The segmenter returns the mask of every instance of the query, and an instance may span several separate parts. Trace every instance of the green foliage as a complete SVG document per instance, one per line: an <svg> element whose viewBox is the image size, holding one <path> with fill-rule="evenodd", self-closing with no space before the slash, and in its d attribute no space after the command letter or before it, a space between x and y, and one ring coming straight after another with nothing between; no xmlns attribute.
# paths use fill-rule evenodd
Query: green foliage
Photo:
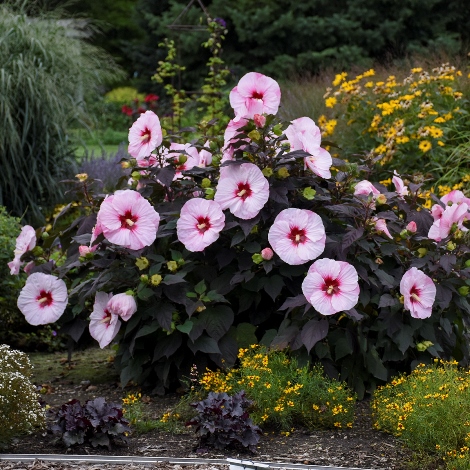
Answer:
<svg viewBox="0 0 470 470"><path fill-rule="evenodd" d="M43 13L35 17L28 17L20 5L10 2L0 6L0 61L2 65L0 76L0 121L2 129L0 136L0 164L2 171L0 178L0 203L17 216L25 215L25 220L43 220L43 208L52 206L62 194L56 181L72 171L74 163L66 129L83 114L84 100L95 99L98 94L97 86L106 80L118 77L120 73L108 56L82 39L75 23L61 23L55 15Z"/></svg>
<svg viewBox="0 0 470 470"><path fill-rule="evenodd" d="M354 406L356 397L345 384L326 377L322 368L318 366L312 368L308 366L299 367L297 360L284 352L251 345L248 349L240 349L238 356L240 363L238 367L225 371L205 372L200 379L200 383L206 391L235 393L245 389L247 395L254 403L252 412L250 414L254 422L258 424L274 425L285 431L289 431L293 425L303 425L311 429L320 427L325 428L345 428L352 427L354 419Z"/></svg>
<svg viewBox="0 0 470 470"><path fill-rule="evenodd" d="M45 423L45 414L39 403L37 394L34 385L30 382L31 372L31 365L28 358L24 353L10 349L8 345L0 345L0 420L2 424L0 428L0 448L7 446L12 438L31 432L36 429L44 427Z"/></svg>
<svg viewBox="0 0 470 470"><path fill-rule="evenodd" d="M436 361L433 365L418 364L415 370L408 376L404 375L393 379L388 385L381 387L375 392L372 406L376 428L397 436L410 448L419 451L435 453L445 460L449 469L467 469L470 462L470 422L468 418L470 410L470 371L458 368L456 362Z"/></svg>

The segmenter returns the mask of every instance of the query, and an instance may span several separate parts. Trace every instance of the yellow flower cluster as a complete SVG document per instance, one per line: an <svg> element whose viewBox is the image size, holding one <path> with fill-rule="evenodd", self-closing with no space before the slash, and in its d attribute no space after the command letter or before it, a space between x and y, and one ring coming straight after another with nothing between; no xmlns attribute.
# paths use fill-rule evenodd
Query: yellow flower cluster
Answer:
<svg viewBox="0 0 470 470"><path fill-rule="evenodd" d="M411 448L421 451L437 452L445 459L470 459L469 447L470 443L470 422L467 418L470 410L470 371L459 368L456 361L445 361L436 358L433 365L419 364L411 374L398 377L376 391L371 405L376 428L398 436ZM452 428L452 433L447 432Z"/></svg>

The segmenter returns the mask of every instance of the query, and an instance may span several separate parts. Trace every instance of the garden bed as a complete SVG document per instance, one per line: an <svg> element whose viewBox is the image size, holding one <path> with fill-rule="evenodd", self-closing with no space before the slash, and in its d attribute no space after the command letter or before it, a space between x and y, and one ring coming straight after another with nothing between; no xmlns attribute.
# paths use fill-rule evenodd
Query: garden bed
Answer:
<svg viewBox="0 0 470 470"><path fill-rule="evenodd" d="M355 423L351 430L318 430L294 429L287 436L275 430L266 431L259 442L256 455L227 450L201 453L196 451L197 441L192 431L175 434L154 430L144 434L130 436L128 446L113 447L110 451L106 448L78 447L67 449L61 444L56 444L51 434L40 433L16 439L8 451L15 454L36 454L115 455L188 458L201 457L215 459L231 457L262 461L299 463L309 465L331 465L335 466L398 470L408 468L406 463L417 458L392 436L373 430L368 401L357 402ZM64 354L32 354L36 372L35 381L42 386L42 399L53 409L74 398L82 402L101 396L118 403L130 390L121 388L113 371L110 352L97 349L74 353L71 365L66 362ZM174 394L163 397L144 397L145 414L154 419L158 419L178 401L180 395ZM4 462L2 468L20 468Z"/></svg>

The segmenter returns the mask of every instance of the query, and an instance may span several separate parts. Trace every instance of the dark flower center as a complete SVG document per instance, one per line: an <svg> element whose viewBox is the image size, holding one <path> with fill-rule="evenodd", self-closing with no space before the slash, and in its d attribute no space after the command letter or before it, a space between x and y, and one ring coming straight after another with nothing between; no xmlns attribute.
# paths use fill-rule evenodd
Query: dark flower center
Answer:
<svg viewBox="0 0 470 470"><path fill-rule="evenodd" d="M149 142L151 138L151 130L146 127L141 133L141 140L143 144L145 144Z"/></svg>
<svg viewBox="0 0 470 470"><path fill-rule="evenodd" d="M305 229L301 229L297 227L292 227L288 237L293 243L297 245L306 241L306 233Z"/></svg>
<svg viewBox="0 0 470 470"><path fill-rule="evenodd" d="M419 289L415 286L413 286L410 291L410 299L413 303L416 302L421 302L421 300L419 296L421 294L421 290Z"/></svg>
<svg viewBox="0 0 470 470"><path fill-rule="evenodd" d="M204 233L208 230L209 230L211 226L210 219L207 217L205 217L201 216L197 218L197 224L196 226L198 230L200 233Z"/></svg>
<svg viewBox="0 0 470 470"><path fill-rule="evenodd" d="M46 292L48 291L41 290L39 295L36 299L39 304L40 307L43 308L47 306L50 306L53 302L53 298L51 292Z"/></svg>
<svg viewBox="0 0 470 470"><path fill-rule="evenodd" d="M324 284L322 288L322 291L331 296L338 293L340 290L340 285L337 279L327 278L326 278Z"/></svg>
<svg viewBox="0 0 470 470"><path fill-rule="evenodd" d="M134 216L131 211L126 211L124 215L119 216L119 217L121 224L121 228L126 228L133 231L135 223L137 222L138 218L135 214Z"/></svg>
<svg viewBox="0 0 470 470"><path fill-rule="evenodd" d="M237 187L237 189L235 193L236 196L241 198L243 201L247 198L251 196L252 192L250 185L247 183L239 183Z"/></svg>
<svg viewBox="0 0 470 470"><path fill-rule="evenodd" d="M254 93L253 91L252 97L253 99L257 99L262 100L264 95L262 95L264 94L257 91L255 91Z"/></svg>

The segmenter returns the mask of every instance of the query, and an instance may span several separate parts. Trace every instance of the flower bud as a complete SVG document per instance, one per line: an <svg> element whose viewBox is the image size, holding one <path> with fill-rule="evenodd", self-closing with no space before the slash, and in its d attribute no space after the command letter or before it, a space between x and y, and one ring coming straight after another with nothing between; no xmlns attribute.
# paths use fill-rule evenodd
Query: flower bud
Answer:
<svg viewBox="0 0 470 470"><path fill-rule="evenodd" d="M153 286L158 286L162 281L162 276L158 274L155 274L151 276L150 281Z"/></svg>
<svg viewBox="0 0 470 470"><path fill-rule="evenodd" d="M169 261L166 263L169 271L174 272L177 270L178 266L177 262L175 261Z"/></svg>
<svg viewBox="0 0 470 470"><path fill-rule="evenodd" d="M252 259L255 264L261 264L259 263L263 262L263 258L261 254L260 253L256 253L252 255Z"/></svg>
<svg viewBox="0 0 470 470"><path fill-rule="evenodd" d="M269 167L267 167L263 169L262 172L265 177L268 178L273 175L273 170Z"/></svg>
<svg viewBox="0 0 470 470"><path fill-rule="evenodd" d="M86 245L82 245L78 247L79 251L79 256L84 257L88 256L87 255L92 253L92 251L90 247Z"/></svg>
<svg viewBox="0 0 470 470"><path fill-rule="evenodd" d="M121 168L124 169L128 169L130 167L130 163L128 161L125 161L121 162Z"/></svg>
<svg viewBox="0 0 470 470"><path fill-rule="evenodd" d="M196 308L197 313L198 312L201 312L205 310L206 310L206 306L203 305Z"/></svg>
<svg viewBox="0 0 470 470"><path fill-rule="evenodd" d="M180 258L177 260L176 261L178 265L179 266L183 266L185 264L185 260L182 258Z"/></svg>
<svg viewBox="0 0 470 470"><path fill-rule="evenodd" d="M131 173L132 178L136 181L140 180L141 176L140 172L139 171L135 171Z"/></svg>
<svg viewBox="0 0 470 470"><path fill-rule="evenodd" d="M376 200L377 204L381 205L386 204L387 200L386 196L382 194L381 194L377 196Z"/></svg>
<svg viewBox="0 0 470 470"><path fill-rule="evenodd" d="M306 188L305 187L302 193L303 197L308 200L313 200L316 194L316 192L313 188L309 187Z"/></svg>
<svg viewBox="0 0 470 470"><path fill-rule="evenodd" d="M268 247L266 247L261 251L261 255L263 259L268 261L271 260L274 254L272 249Z"/></svg>
<svg viewBox="0 0 470 470"><path fill-rule="evenodd" d="M78 182L85 182L88 178L88 177L87 173L81 173L74 176L80 181Z"/></svg>
<svg viewBox="0 0 470 470"><path fill-rule="evenodd" d="M149 279L148 275L144 274L143 273L140 277L140 281L144 284L148 284L149 283Z"/></svg>
<svg viewBox="0 0 470 470"><path fill-rule="evenodd" d="M456 244L450 241L449 241L446 246L446 247L449 251L453 251L456 247Z"/></svg>
<svg viewBox="0 0 470 470"><path fill-rule="evenodd" d="M252 140L256 141L260 139L261 137L261 135L258 130L254 130L248 133L248 137Z"/></svg>
<svg viewBox="0 0 470 470"><path fill-rule="evenodd" d="M383 264L383 260L380 258L376 258L375 261L376 264L381 265Z"/></svg>
<svg viewBox="0 0 470 470"><path fill-rule="evenodd" d="M406 230L411 233L416 233L417 229L417 227L416 222L412 221L408 223L406 227Z"/></svg>
<svg viewBox="0 0 470 470"><path fill-rule="evenodd" d="M215 192L214 188L213 188L210 187L205 189L205 198L209 200L214 199Z"/></svg>
<svg viewBox="0 0 470 470"><path fill-rule="evenodd" d="M282 179L286 178L290 175L287 168L285 167L281 167L277 172L278 177Z"/></svg>
<svg viewBox="0 0 470 470"><path fill-rule="evenodd" d="M420 248L416 251L418 251L418 256L419 258L423 258L427 253L428 250L425 248Z"/></svg>
<svg viewBox="0 0 470 470"><path fill-rule="evenodd" d="M266 117L262 115L258 114L254 114L254 122L256 126L256 127L261 128L265 126L266 122Z"/></svg>
<svg viewBox="0 0 470 470"><path fill-rule="evenodd" d="M180 155L178 159L178 163L181 164L182 164L186 163L187 159L187 156L185 155Z"/></svg>
<svg viewBox="0 0 470 470"><path fill-rule="evenodd" d="M416 344L416 349L421 352L423 352L427 349L426 345L422 342Z"/></svg>
<svg viewBox="0 0 470 470"><path fill-rule="evenodd" d="M406 239L409 235L409 231L406 229L405 229L400 232L400 236L402 239Z"/></svg>
<svg viewBox="0 0 470 470"><path fill-rule="evenodd" d="M459 294L463 296L467 296L470 290L470 288L467 286L461 286L458 290Z"/></svg>
<svg viewBox="0 0 470 470"><path fill-rule="evenodd" d="M41 238L44 240L48 239L50 236L48 232L46 231L41 234Z"/></svg>
<svg viewBox="0 0 470 470"><path fill-rule="evenodd" d="M147 258L145 257L139 257L141 258L137 258L135 263L139 270L143 270L149 267L149 262Z"/></svg>
<svg viewBox="0 0 470 470"><path fill-rule="evenodd" d="M465 262L465 267L468 267L466 268L470 267L470 259Z"/></svg>
<svg viewBox="0 0 470 470"><path fill-rule="evenodd" d="M204 188L208 188L211 186L211 182L210 179L206 178L204 178L201 183L201 187Z"/></svg>

